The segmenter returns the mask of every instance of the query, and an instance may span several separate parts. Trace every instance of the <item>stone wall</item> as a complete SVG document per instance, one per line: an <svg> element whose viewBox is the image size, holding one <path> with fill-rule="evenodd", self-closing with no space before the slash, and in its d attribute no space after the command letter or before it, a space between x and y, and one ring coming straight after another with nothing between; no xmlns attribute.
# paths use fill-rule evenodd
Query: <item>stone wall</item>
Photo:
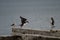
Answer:
<svg viewBox="0 0 60 40"><path fill-rule="evenodd" d="M5 36L0 36L0 40L22 40L22 36L18 36L16 35L14 36L7 36L3 37Z"/></svg>
<svg viewBox="0 0 60 40"><path fill-rule="evenodd" d="M36 36L23 36L25 37L14 35L16 36L10 36L4 37L0 37L0 40L60 40L59 38L50 38L46 37L48 38L39 36L38 37Z"/></svg>
<svg viewBox="0 0 60 40"><path fill-rule="evenodd" d="M37 30L25 29L16 28L12 28L12 33L21 34L19 33L24 34L35 34L48 36L53 36L60 37L60 32L56 31L58 32L54 31L50 32L51 31L45 31Z"/></svg>
<svg viewBox="0 0 60 40"><path fill-rule="evenodd" d="M10 36L0 36L0 40L60 40L60 32L55 32L45 31L37 30L25 29L16 28L12 28L12 35ZM18 34L18 35L17 36L17 34Z"/></svg>

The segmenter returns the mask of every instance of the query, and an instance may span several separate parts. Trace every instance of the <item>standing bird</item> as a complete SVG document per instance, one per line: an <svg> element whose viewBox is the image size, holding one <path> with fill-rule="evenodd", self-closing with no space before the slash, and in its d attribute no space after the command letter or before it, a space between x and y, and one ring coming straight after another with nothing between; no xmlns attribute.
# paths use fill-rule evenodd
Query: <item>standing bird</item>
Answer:
<svg viewBox="0 0 60 40"><path fill-rule="evenodd" d="M51 19L51 30L55 27L54 24L55 22L52 16Z"/></svg>
<svg viewBox="0 0 60 40"><path fill-rule="evenodd" d="M54 25L54 20L52 16L51 18L51 25L55 26Z"/></svg>
<svg viewBox="0 0 60 40"><path fill-rule="evenodd" d="M25 23L29 23L26 18L24 18L20 16L21 22L21 26L20 24L21 28Z"/></svg>

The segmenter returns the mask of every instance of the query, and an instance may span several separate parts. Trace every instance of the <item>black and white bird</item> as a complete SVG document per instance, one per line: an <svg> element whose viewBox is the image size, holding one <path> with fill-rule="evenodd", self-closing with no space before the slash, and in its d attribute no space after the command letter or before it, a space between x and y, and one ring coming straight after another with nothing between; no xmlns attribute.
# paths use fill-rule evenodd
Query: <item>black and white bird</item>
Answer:
<svg viewBox="0 0 60 40"><path fill-rule="evenodd" d="M51 25L55 26L54 25L55 22L52 16L51 19Z"/></svg>
<svg viewBox="0 0 60 40"><path fill-rule="evenodd" d="M55 27L55 25L54 27L55 22L53 17L51 17L51 30Z"/></svg>
<svg viewBox="0 0 60 40"><path fill-rule="evenodd" d="M20 24L21 28L25 23L29 23L25 17L24 19L21 15L20 17L21 21L21 26Z"/></svg>

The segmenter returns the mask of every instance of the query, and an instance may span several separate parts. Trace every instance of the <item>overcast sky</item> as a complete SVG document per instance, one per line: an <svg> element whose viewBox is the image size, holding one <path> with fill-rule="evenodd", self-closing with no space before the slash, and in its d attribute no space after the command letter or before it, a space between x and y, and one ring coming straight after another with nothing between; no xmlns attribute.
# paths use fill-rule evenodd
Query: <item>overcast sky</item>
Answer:
<svg viewBox="0 0 60 40"><path fill-rule="evenodd" d="M49 30L50 26L50 25L49 21L50 23L50 17L54 17L55 23L55 27L56 25L55 29L60 29L60 0L0 0L0 35L5 34L10 34L11 32L11 26L10 26L14 21L16 24L17 25L21 24L20 23L20 18L19 17L21 16L27 18L29 22L29 24L24 25L24 27L23 28L37 29L35 30L40 29L45 30Z"/></svg>

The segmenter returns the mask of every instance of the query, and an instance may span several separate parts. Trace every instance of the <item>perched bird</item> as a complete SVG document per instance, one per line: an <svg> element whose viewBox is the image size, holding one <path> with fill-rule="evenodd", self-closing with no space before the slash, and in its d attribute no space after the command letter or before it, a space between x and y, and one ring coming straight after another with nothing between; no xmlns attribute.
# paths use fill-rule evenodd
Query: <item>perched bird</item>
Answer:
<svg viewBox="0 0 60 40"><path fill-rule="evenodd" d="M54 24L55 22L52 16L51 19L51 30L55 27Z"/></svg>
<svg viewBox="0 0 60 40"><path fill-rule="evenodd" d="M54 20L52 16L51 19L51 25L54 25Z"/></svg>
<svg viewBox="0 0 60 40"><path fill-rule="evenodd" d="M21 26L20 24L21 28L25 23L29 23L26 18L24 18L20 16L21 22Z"/></svg>

